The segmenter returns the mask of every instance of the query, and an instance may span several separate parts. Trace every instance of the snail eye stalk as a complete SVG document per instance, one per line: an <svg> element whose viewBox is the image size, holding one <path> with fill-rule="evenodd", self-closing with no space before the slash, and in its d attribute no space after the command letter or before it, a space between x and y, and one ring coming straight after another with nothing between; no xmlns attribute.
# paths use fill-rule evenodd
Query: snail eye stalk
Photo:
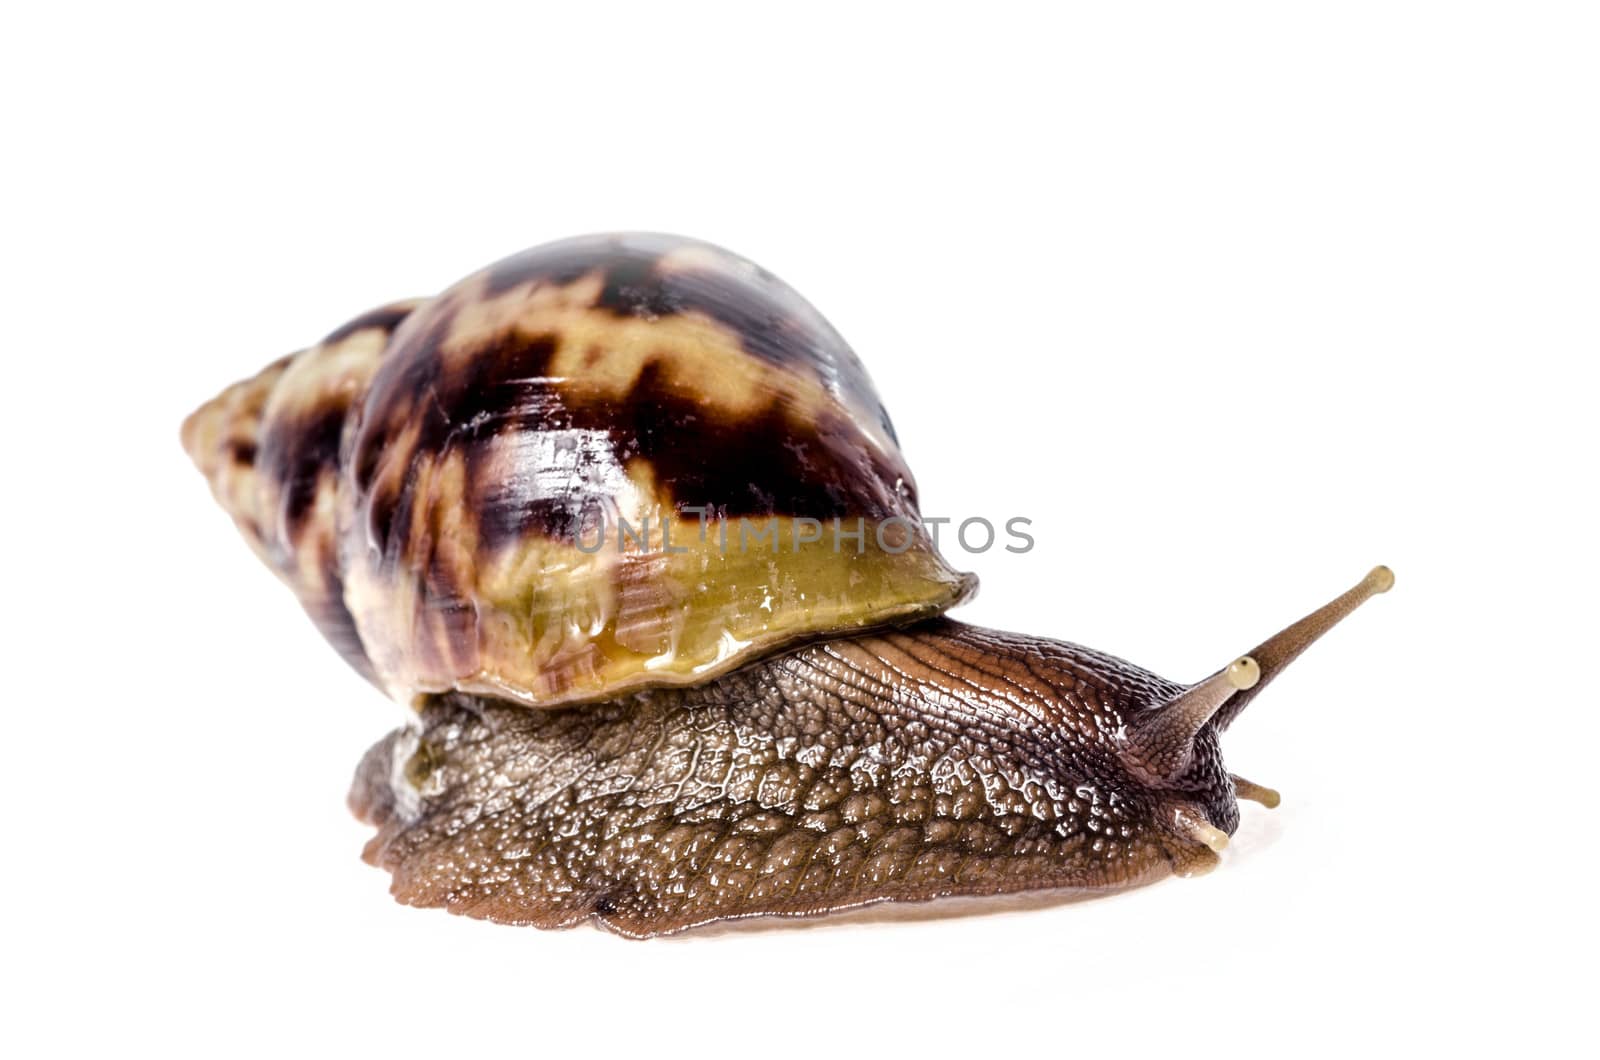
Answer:
<svg viewBox="0 0 1600 1060"><path fill-rule="evenodd" d="M1360 583L1313 613L1268 639L1249 653L1162 704L1130 720L1125 751L1129 766L1152 782L1170 782L1183 774L1192 762L1196 736L1209 722L1225 729L1253 697L1307 647L1373 595L1388 591L1395 579L1388 567L1380 566L1372 569ZM1239 795L1270 806L1278 804L1277 792L1234 778Z"/></svg>
<svg viewBox="0 0 1600 1060"><path fill-rule="evenodd" d="M1226 729L1252 699L1308 647L1373 596L1387 592L1394 586L1395 576L1389 567L1380 565L1374 568L1357 584L1325 605L1281 631L1253 649L1248 655L1260 666L1260 680L1251 687L1229 699L1215 717L1217 728Z"/></svg>

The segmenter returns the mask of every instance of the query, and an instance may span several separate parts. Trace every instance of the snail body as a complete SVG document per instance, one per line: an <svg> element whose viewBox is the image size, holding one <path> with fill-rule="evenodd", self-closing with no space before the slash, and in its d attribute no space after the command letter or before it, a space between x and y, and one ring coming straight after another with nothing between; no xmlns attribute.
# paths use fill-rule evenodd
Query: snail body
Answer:
<svg viewBox="0 0 1600 1060"><path fill-rule="evenodd" d="M413 723L373 747L357 772L351 808L379 829L365 857L392 872L398 899L507 922L558 928L591 919L628 936L648 936L741 916L814 914L877 902L1041 890L1093 893L1209 870L1239 823L1238 798L1275 804L1277 795L1224 770L1217 738L1248 701L1316 637L1393 578L1385 569L1198 684L1181 686L1106 654L1043 638L978 629L940 617L975 591L976 579L949 568L921 525L913 478L881 402L858 358L813 307L767 272L712 245L667 236L622 234L561 241L509 258L429 300L396 303L363 316L206 403L184 425L184 444L256 552L289 584L326 637L360 673L417 712Z"/></svg>

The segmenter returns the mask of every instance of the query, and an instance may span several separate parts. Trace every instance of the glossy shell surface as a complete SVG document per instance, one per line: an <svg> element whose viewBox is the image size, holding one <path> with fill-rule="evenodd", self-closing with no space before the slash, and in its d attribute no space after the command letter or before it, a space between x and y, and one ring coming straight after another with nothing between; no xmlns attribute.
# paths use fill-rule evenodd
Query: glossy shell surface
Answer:
<svg viewBox="0 0 1600 1060"><path fill-rule="evenodd" d="M326 634L354 664L400 700L459 689L540 706L604 699L630 689L695 683L795 641L922 618L960 602L976 583L945 565L920 525L914 483L883 407L857 356L813 307L771 274L721 248L678 237L639 234L584 237L538 247L473 275L432 300L380 309L220 396L190 418L185 443L257 550L291 584Z"/></svg>
<svg viewBox="0 0 1600 1060"><path fill-rule="evenodd" d="M421 301L397 302L357 317L313 346L276 361L251 378L232 385L192 414L183 425L183 444L256 554L293 589L308 614L335 649L366 678L377 680L344 597L337 502L341 494L341 448L353 408L361 401L395 328Z"/></svg>

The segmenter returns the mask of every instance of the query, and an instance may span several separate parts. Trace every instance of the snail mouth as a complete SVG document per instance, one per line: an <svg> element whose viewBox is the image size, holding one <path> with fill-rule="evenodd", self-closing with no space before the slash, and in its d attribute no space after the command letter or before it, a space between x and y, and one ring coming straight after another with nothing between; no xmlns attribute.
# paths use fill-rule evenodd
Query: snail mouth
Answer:
<svg viewBox="0 0 1600 1060"><path fill-rule="evenodd" d="M1159 814L1158 821L1166 833L1163 845L1175 875L1186 877L1202 875L1217 867L1239 824L1238 800L1255 802L1267 809L1275 809L1282 801L1278 792L1235 774L1226 774L1231 797L1228 801L1213 799L1201 801L1184 798L1173 798Z"/></svg>

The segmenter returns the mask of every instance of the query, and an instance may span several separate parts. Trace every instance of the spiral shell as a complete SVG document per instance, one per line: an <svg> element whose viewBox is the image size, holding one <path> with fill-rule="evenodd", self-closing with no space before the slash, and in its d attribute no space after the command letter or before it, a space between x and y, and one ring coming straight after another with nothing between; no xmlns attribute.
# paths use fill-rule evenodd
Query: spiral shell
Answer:
<svg viewBox="0 0 1600 1060"><path fill-rule="evenodd" d="M765 270L712 245L665 235L589 236L538 247L479 272L425 303L399 303L359 319L208 403L185 424L185 445L258 552L292 586L324 632L352 663L400 700L455 689L545 706L607 698L630 689L694 683L803 639L924 618L966 598L976 582L946 565L921 526L913 481L881 402L855 354L815 309Z"/></svg>
<svg viewBox="0 0 1600 1060"><path fill-rule="evenodd" d="M357 317L313 346L273 362L254 377L232 385L192 414L183 425L182 440L192 459L209 480L213 492L259 557L291 587L319 629L346 661L371 680L378 681L345 601L336 509L341 487L340 450L352 409L362 398L395 328L421 301L397 302Z"/></svg>

